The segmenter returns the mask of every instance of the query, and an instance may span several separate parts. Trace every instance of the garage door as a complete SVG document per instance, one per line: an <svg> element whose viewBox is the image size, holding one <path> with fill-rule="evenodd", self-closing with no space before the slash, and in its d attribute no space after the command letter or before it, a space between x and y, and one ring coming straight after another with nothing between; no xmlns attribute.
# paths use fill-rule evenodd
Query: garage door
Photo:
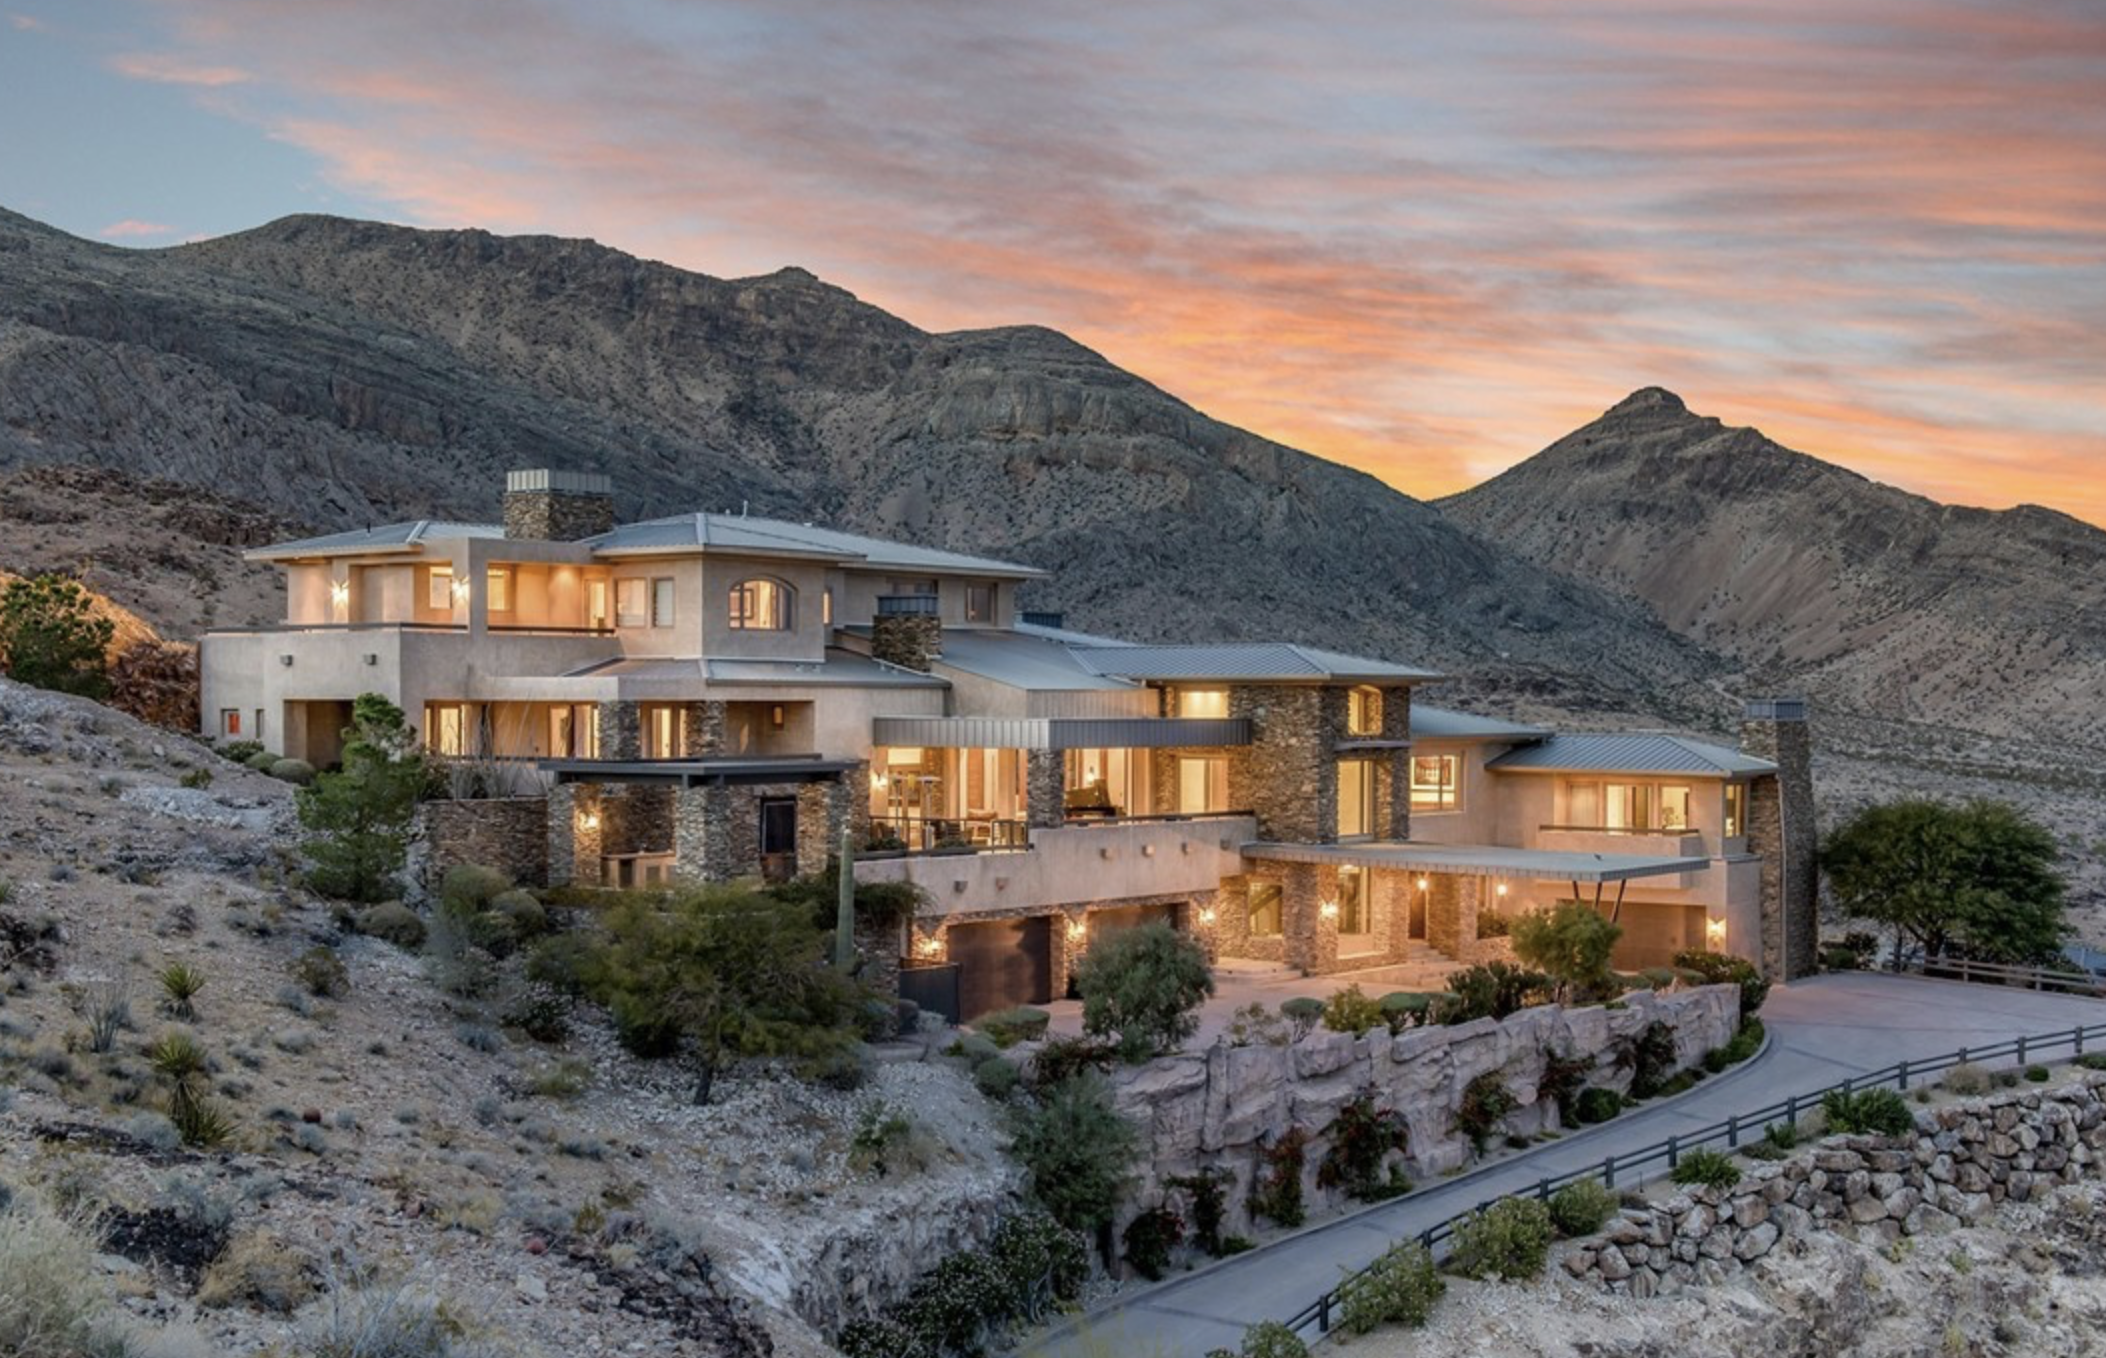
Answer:
<svg viewBox="0 0 2106 1358"><path fill-rule="evenodd" d="M1041 1004L1051 1000L1051 917L952 926L947 932L949 960L958 966L960 1018L968 1022L979 1015L1022 1004Z"/></svg>
<svg viewBox="0 0 2106 1358"><path fill-rule="evenodd" d="M1623 931L1612 956L1612 966L1625 971L1672 965L1674 955L1681 951L1703 947L1705 912L1704 907L1676 904L1625 902L1619 918Z"/></svg>

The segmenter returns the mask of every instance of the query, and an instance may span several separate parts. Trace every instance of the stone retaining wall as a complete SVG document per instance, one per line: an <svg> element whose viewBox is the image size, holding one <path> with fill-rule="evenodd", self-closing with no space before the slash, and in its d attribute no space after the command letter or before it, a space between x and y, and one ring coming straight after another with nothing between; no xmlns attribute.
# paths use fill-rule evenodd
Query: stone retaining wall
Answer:
<svg viewBox="0 0 2106 1358"><path fill-rule="evenodd" d="M419 805L413 835L419 846L417 878L428 892L435 892L448 870L469 863L494 868L522 886L542 886L548 884L549 839L546 797L524 797L480 800L429 801Z"/></svg>
<svg viewBox="0 0 2106 1358"><path fill-rule="evenodd" d="M1829 1229L1881 1244L1979 1218L2003 1201L2023 1201L2099 1171L2106 1158L2106 1074L2092 1073L2071 1084L2002 1095L1918 1113L1915 1137L1836 1136L1780 1162L1753 1165L1733 1188L1685 1191L1649 1208L1627 1210L1599 1236L1565 1255L1566 1270L1615 1292L1643 1297L1722 1279L1727 1271L1762 1258L1786 1238Z"/></svg>
<svg viewBox="0 0 2106 1358"><path fill-rule="evenodd" d="M1146 1149L1127 1211L1134 1214L1163 1202L1165 1181L1211 1167L1229 1174L1227 1231L1250 1233L1247 1203L1261 1144L1296 1126L1310 1134L1303 1188L1311 1219L1346 1204L1342 1195L1317 1188L1316 1173L1328 1144L1325 1134L1345 1104L1370 1091L1378 1108L1397 1110L1409 1128L1404 1171L1418 1182L1469 1163L1473 1149L1454 1121L1464 1090L1479 1075L1496 1071L1519 1104L1500 1126L1501 1133L1527 1136L1558 1125L1555 1102L1538 1094L1547 1055L1591 1057L1598 1063L1587 1083L1627 1090L1631 1071L1617 1064L1616 1053L1657 1019L1674 1031L1678 1072L1731 1039L1739 1027L1738 988L1709 986L1671 993L1633 992L1623 1008L1539 1006L1499 1020L1409 1029L1395 1036L1380 1028L1360 1038L1320 1029L1289 1045L1232 1046L1224 1039L1203 1053L1166 1057L1115 1074L1117 1105L1142 1128Z"/></svg>

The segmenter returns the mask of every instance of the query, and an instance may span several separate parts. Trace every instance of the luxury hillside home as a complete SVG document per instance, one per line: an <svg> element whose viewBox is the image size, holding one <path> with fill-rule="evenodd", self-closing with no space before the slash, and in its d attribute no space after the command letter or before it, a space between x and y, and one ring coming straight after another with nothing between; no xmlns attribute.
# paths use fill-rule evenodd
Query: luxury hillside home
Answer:
<svg viewBox="0 0 2106 1358"><path fill-rule="evenodd" d="M370 690L400 703L434 753L517 772L526 796L456 805L430 821L466 855L554 884L628 886L816 871L849 839L860 879L908 879L926 890L922 913L882 947L901 958L910 988L971 1014L1064 993L1071 964L1094 940L1151 919L1169 920L1223 955L1276 959L1313 973L1350 970L1437 952L1464 961L1484 955L1514 913L1579 899L1620 919L1623 965L1655 965L1692 946L1738 953L1783 976L1808 966L1814 925L1813 833L1805 713L1795 701L1752 705L1739 750L1663 734L1562 735L1415 702L1437 675L1410 666L1283 643L1140 645L1076 633L1016 605L1033 568L779 521L697 513L617 526L605 477L538 470L510 476L501 526L422 521L293 542L251 552L287 572L289 611L283 626L213 633L203 643L204 709L209 730L325 766L336 760L353 698Z"/></svg>

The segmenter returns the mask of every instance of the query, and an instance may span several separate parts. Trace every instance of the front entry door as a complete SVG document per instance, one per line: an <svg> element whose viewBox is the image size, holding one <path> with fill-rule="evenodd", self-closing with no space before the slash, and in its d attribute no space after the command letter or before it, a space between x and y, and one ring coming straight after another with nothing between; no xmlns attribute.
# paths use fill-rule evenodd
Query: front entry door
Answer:
<svg viewBox="0 0 2106 1358"><path fill-rule="evenodd" d="M795 875L797 844L797 803L795 798L762 798L759 803L759 844L763 876L770 880L786 880Z"/></svg>

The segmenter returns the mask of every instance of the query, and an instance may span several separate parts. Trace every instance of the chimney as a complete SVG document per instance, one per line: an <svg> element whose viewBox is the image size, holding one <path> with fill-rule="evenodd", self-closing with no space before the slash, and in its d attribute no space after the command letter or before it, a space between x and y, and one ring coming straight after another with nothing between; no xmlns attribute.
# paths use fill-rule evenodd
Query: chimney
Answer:
<svg viewBox="0 0 2106 1358"><path fill-rule="evenodd" d="M938 596L933 594L879 596L872 628L872 654L875 659L911 670L928 673L932 660L941 657L941 628Z"/></svg>
<svg viewBox="0 0 2106 1358"><path fill-rule="evenodd" d="M1761 956L1753 960L1773 979L1790 980L1814 971L1818 942L1818 833L1811 769L1811 732L1804 698L1775 698L1749 701L1744 710L1740 741L1742 752L1777 764L1777 775L1750 781L1745 808L1748 851L1760 858Z"/></svg>
<svg viewBox="0 0 2106 1358"><path fill-rule="evenodd" d="M606 474L545 469L509 471L503 502L504 536L509 539L574 541L610 531L615 525L611 479Z"/></svg>

